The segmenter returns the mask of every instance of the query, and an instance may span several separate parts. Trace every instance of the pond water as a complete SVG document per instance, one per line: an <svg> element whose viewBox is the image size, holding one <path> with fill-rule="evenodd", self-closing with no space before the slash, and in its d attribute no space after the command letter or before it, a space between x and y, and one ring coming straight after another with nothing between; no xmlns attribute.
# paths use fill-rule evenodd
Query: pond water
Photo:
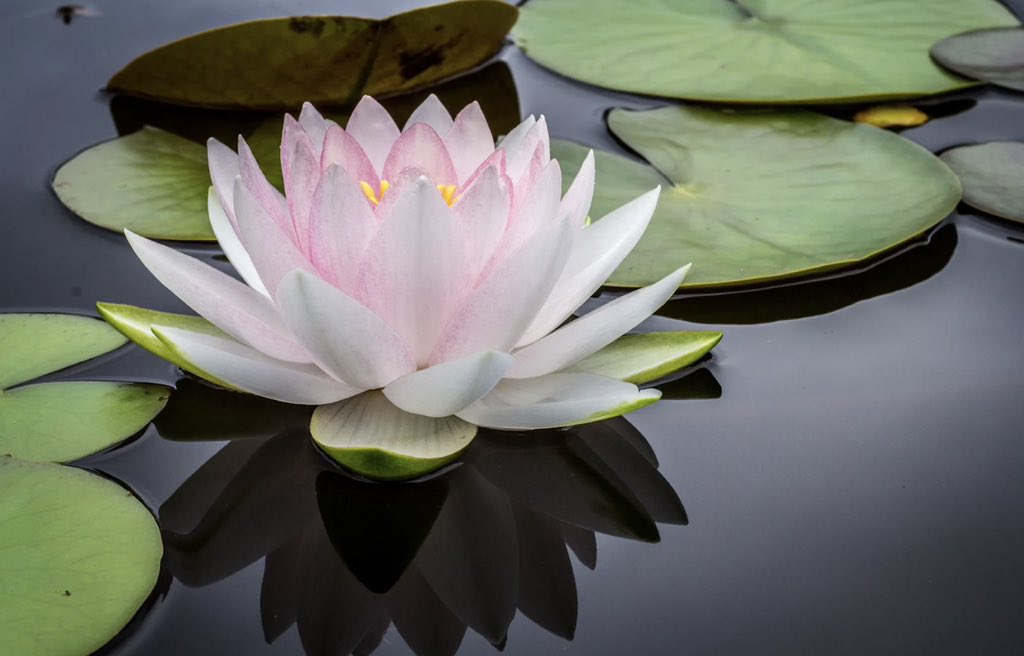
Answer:
<svg viewBox="0 0 1024 656"><path fill-rule="evenodd" d="M506 436L486 434L462 467L425 484L379 488L330 472L301 435L303 417L276 406L226 407L213 392L185 382L171 412L129 444L79 463L123 482L162 518L167 551L160 585L134 622L101 653L124 656L332 653L345 639L381 655L440 649L461 637L461 654L493 653L495 647L462 618L500 639L501 617L518 590L521 605L502 645L509 654L794 654L1007 654L1024 652L1024 475L1024 227L976 214L963 207L928 236L858 271L768 289L680 297L643 327L725 331L725 340L695 372L665 386L666 400L629 416L606 427L508 445ZM103 85L109 75L142 51L202 29L256 17L338 11L332 2L109 0L94 3L98 14L61 21L53 7L34 0L7 0L0 15L0 52L4 73L0 310L93 312L97 299L184 313L188 310L143 269L120 235L81 222L61 206L48 187L55 168L75 152L117 134ZM603 115L611 107L650 108L668 102L603 91L557 77L508 46L501 55L515 78L522 112L547 115L553 135L621 151L604 127ZM968 109L903 133L932 150L993 139L1024 139L1024 97L983 88L924 103ZM132 346L59 376L174 382L180 377L175 368ZM344 2L347 13L381 16L417 3ZM209 259L218 253L210 247L184 247ZM646 442L657 455L663 480L654 472ZM228 433L251 435L225 447ZM386 598L373 596L402 576ZM1022 16L1024 0L1008 3Z"/></svg>

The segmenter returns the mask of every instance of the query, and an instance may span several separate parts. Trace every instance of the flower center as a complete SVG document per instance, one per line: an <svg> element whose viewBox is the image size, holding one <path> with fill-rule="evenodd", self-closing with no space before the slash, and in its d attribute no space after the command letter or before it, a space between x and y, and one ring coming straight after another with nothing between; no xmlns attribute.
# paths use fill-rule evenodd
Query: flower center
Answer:
<svg viewBox="0 0 1024 656"><path fill-rule="evenodd" d="M389 181L381 179L379 191L374 189L372 185L365 181L360 181L359 184L361 189L366 196L374 205L378 205L384 194L390 187ZM455 195L456 185L437 185L437 188L446 203L451 206L458 200Z"/></svg>

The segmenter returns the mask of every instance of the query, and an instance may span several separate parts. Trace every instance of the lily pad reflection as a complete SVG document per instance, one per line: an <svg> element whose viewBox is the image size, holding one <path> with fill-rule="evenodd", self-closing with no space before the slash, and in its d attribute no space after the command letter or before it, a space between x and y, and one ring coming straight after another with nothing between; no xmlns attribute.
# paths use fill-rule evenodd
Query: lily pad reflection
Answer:
<svg viewBox="0 0 1024 656"><path fill-rule="evenodd" d="M576 629L578 593L570 554L589 569L596 567L596 533L649 542L660 541L659 524L687 524L687 515L676 492L657 470L657 460L643 436L625 420L618 419L566 430L523 435L483 431L459 465L431 478L410 483L373 484L344 474L317 453L302 430L284 430L276 436L232 441L193 474L160 508L168 566L173 575L188 586L205 586L236 573L263 557L266 563L260 601L264 633L269 643L296 624L306 653L371 653L392 624L414 653L455 653L469 628L500 646L517 611L558 636L571 639ZM180 431L186 422L176 421L177 437L189 438Z"/></svg>

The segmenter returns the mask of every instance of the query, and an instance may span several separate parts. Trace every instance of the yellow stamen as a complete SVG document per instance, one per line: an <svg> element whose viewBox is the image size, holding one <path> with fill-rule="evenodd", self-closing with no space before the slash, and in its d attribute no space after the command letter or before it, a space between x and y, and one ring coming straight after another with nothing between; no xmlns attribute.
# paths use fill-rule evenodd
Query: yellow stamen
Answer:
<svg viewBox="0 0 1024 656"><path fill-rule="evenodd" d="M456 189L456 185L437 185L437 189L441 192L442 197L449 206L453 205L455 199L454 195Z"/></svg>
<svg viewBox="0 0 1024 656"><path fill-rule="evenodd" d="M363 192L370 201L376 206L379 202L374 190L369 183L364 181L360 181L359 184Z"/></svg>

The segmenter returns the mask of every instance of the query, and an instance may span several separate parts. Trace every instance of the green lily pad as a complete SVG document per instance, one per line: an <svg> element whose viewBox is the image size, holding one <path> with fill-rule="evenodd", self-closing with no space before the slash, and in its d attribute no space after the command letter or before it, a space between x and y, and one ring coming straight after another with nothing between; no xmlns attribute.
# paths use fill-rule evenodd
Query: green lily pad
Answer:
<svg viewBox="0 0 1024 656"><path fill-rule="evenodd" d="M668 107L649 111L612 110L608 120L612 132L649 161L650 165L605 152L596 153L596 190L590 215L599 217L656 186L664 186L657 210L642 240L608 281L612 286L637 287L651 284L687 262L694 265L682 288L711 288L757 283L827 271L865 261L928 230L949 214L961 197L957 177L931 153L899 136L868 125L848 123L805 111L730 112L696 108ZM559 159L568 186L588 149L568 142L554 142L551 154Z"/></svg>
<svg viewBox="0 0 1024 656"><path fill-rule="evenodd" d="M946 38L935 45L931 51L932 57L939 63L951 70L964 76L1020 91L1024 91L1024 29L1014 27L971 31Z"/></svg>
<svg viewBox="0 0 1024 656"><path fill-rule="evenodd" d="M590 0L584 9L577 0L532 0L523 7L513 37L532 59L562 74L599 86L637 93L725 102L782 103L836 102L936 94L965 86L970 83L934 65L927 53L936 41L964 30L1018 25L1012 14L996 0L885 0L884 4L850 0Z"/></svg>
<svg viewBox="0 0 1024 656"><path fill-rule="evenodd" d="M103 450L137 433L163 408L169 396L169 389L158 385L96 381L57 382L11 387L31 379L95 357L121 346L127 341L109 326L95 319L69 315L43 314L0 314L0 360L4 368L0 378L0 453L35 461L70 461Z"/></svg>
<svg viewBox="0 0 1024 656"><path fill-rule="evenodd" d="M200 369L167 347L152 331L153 326L178 328L224 338L226 334L202 317L162 312L127 305L99 302L97 308L100 314L108 323L133 342L156 355L201 378L227 389L236 390L233 386Z"/></svg>
<svg viewBox="0 0 1024 656"><path fill-rule="evenodd" d="M347 105L364 94L389 95L418 89L478 66L498 52L518 13L515 7L498 0L464 0L409 11L381 20L339 16L317 16L266 19L237 24L205 32L162 46L133 60L107 83L111 90L170 103L217 108L256 109L296 109L304 100L323 105Z"/></svg>
<svg viewBox="0 0 1024 656"><path fill-rule="evenodd" d="M71 381L23 386L0 393L0 453L11 454L21 459L35 461L67 462L101 451L143 429L164 406L170 394L169 388L159 385L97 381Z"/></svg>
<svg viewBox="0 0 1024 656"><path fill-rule="evenodd" d="M455 460L471 443L477 431L477 427L453 416L436 418L406 413L395 406L379 391L368 391L346 400L317 407L309 424L314 441L332 458L342 465L362 475L379 480L399 480L413 478L429 473Z"/></svg>
<svg viewBox="0 0 1024 656"><path fill-rule="evenodd" d="M131 493L115 483L72 467L22 461L0 456L0 554L0 642L5 653L21 656L84 656L94 652L117 634L130 620L146 600L157 581L162 551L159 529L152 515Z"/></svg>
<svg viewBox="0 0 1024 656"><path fill-rule="evenodd" d="M96 357L122 346L127 340L101 321L88 317L60 314L31 314L9 313L0 315L0 390Z"/></svg>
<svg viewBox="0 0 1024 656"><path fill-rule="evenodd" d="M975 208L1002 218L1024 223L1024 142L991 142L984 144L960 147L947 151L940 156L960 178L964 188L963 201Z"/></svg>
<svg viewBox="0 0 1024 656"><path fill-rule="evenodd" d="M598 374L636 384L642 384L661 378L698 361L714 347L724 337L721 332L678 331L641 334L623 336L604 348L564 371L570 372Z"/></svg>
<svg viewBox="0 0 1024 656"><path fill-rule="evenodd" d="M215 237L208 219L206 191L210 184L206 150L204 146L159 129L147 127L130 135L102 143L82 152L59 168L52 186L63 204L88 222L120 233L126 228L151 238L208 241L214 241Z"/></svg>

